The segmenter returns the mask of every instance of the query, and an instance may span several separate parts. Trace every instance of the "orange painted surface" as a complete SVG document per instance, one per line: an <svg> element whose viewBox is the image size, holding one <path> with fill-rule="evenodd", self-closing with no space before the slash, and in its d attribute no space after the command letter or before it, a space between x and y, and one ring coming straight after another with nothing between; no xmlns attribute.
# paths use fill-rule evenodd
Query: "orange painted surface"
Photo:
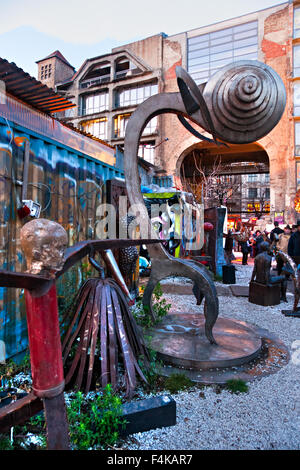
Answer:
<svg viewBox="0 0 300 470"><path fill-rule="evenodd" d="M265 59L270 59L283 56L286 55L286 45L282 45L269 40L263 39L262 44L262 51L263 51L265 55Z"/></svg>
<svg viewBox="0 0 300 470"><path fill-rule="evenodd" d="M182 61L180 58L180 60L176 62L166 71L165 75L165 79L168 80L176 78L176 75L175 70L177 66L182 66Z"/></svg>

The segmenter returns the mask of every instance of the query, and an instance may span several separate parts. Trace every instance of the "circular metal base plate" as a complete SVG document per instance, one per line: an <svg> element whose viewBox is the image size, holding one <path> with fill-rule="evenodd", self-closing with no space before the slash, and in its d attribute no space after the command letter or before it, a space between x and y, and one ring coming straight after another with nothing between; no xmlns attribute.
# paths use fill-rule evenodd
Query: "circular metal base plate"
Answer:
<svg viewBox="0 0 300 470"><path fill-rule="evenodd" d="M223 368L237 366L244 364L254 359L260 354L262 346L262 341L255 328L245 322L232 319L222 318L218 318L214 327L213 332L217 345L213 345L209 343L205 335L204 328L204 316L197 314L179 314L177 315L167 315L161 323L152 328L149 332L151 338L151 348L158 353L158 358L162 360L165 364L192 370L212 370L218 368Z"/></svg>

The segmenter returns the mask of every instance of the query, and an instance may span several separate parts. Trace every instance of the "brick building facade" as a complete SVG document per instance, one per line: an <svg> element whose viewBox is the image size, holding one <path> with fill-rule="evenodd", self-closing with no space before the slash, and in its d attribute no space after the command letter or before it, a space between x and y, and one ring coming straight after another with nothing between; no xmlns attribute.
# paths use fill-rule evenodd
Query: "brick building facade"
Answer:
<svg viewBox="0 0 300 470"><path fill-rule="evenodd" d="M258 60L272 67L282 77L287 93L287 104L281 121L268 135L255 143L241 146L232 145L221 153L226 163L240 164L244 174L269 173L270 189L270 215L265 215L266 221L273 221L275 213L284 212L284 223L294 223L297 217L294 208L294 199L300 179L300 2L291 0L277 6L200 28L169 36L163 33L113 49L109 54L86 60L77 73L60 83L56 82L56 88L77 103L77 109L74 115L65 117L69 122L97 135L112 144L123 145L126 122L139 103L154 93L178 92L175 68L179 64L190 73L198 84L206 82L218 68L240 59ZM167 114L155 118L141 138L140 155L158 166L160 175L172 175L176 185L180 186L182 164L187 162L192 152L201 153L203 149L211 155L220 155L220 149L199 140L186 131L175 115Z"/></svg>

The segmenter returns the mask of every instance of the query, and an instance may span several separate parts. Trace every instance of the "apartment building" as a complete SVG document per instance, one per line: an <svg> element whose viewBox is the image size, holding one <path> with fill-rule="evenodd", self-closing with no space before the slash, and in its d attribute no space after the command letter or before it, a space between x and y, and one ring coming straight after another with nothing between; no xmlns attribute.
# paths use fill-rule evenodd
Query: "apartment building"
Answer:
<svg viewBox="0 0 300 470"><path fill-rule="evenodd" d="M158 166L158 174L172 176L177 187L182 186L182 169L190 169L195 155L199 158L206 152L208 159L221 155L222 163L233 165L234 174L240 174L245 198L250 195L251 203L260 205L261 191L259 186L255 198L254 182L248 181L249 174L255 174L264 181L264 175L269 174L265 195L269 196L266 212L263 216L267 222L274 220L275 213L284 213L284 223L293 223L298 217L294 207L295 194L300 185L300 1L290 0L279 5L221 22L169 36L163 33L113 49L110 53L86 60L77 72L59 83L55 82L56 89L77 104L75 112L64 117L70 123L114 145L123 146L126 125L131 114L141 102L156 93L178 92L175 69L177 65L184 67L199 85L208 81L216 71L227 64L241 60L257 60L271 66L283 80L287 94L287 104L281 121L266 137L248 145L233 145L220 149L191 135L181 124L175 115L166 114L153 119L147 126L141 138L139 156ZM241 212L248 211L250 202L241 201ZM46 65L44 61L39 61L39 67Z"/></svg>

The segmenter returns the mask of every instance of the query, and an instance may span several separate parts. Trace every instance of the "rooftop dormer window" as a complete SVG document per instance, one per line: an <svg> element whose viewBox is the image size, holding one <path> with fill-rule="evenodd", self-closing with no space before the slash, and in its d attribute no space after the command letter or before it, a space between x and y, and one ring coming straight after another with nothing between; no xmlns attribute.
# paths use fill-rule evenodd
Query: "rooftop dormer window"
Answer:
<svg viewBox="0 0 300 470"><path fill-rule="evenodd" d="M115 79L118 79L131 76L131 75L135 75L143 71L139 68L131 61L126 57L122 57L118 59L117 58L115 65Z"/></svg>
<svg viewBox="0 0 300 470"><path fill-rule="evenodd" d="M92 66L84 76L80 83L80 88L89 88L96 85L100 85L104 83L108 83L110 80L110 72L111 68L110 63L106 61L106 62L99 63Z"/></svg>

